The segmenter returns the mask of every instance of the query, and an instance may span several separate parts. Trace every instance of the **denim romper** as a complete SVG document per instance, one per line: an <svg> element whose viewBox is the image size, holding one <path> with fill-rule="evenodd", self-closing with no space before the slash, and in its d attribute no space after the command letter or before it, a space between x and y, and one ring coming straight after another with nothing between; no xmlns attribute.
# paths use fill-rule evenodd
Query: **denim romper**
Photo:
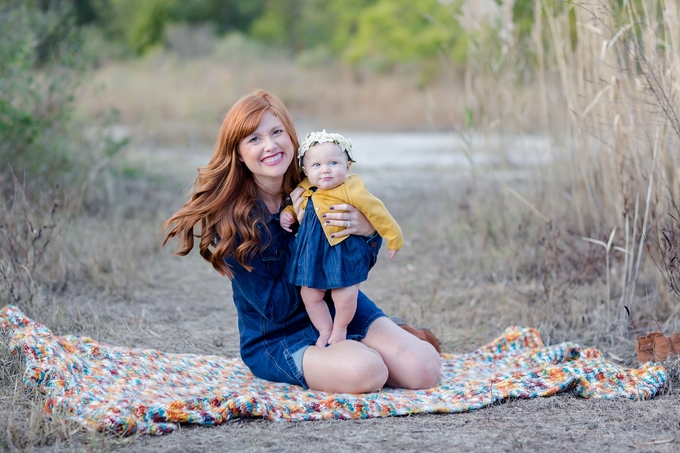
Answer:
<svg viewBox="0 0 680 453"><path fill-rule="evenodd" d="M262 250L254 256L250 263L253 268L251 272L242 267L232 255L224 260L233 272L232 284L233 298L238 314L241 358L256 376L272 381L298 385L307 388L302 369L302 356L307 347L315 344L319 334L310 321L300 296L299 289L284 278L284 271L290 252L290 242L295 236L281 228L278 213L272 216L260 202L266 221L257 223L264 246ZM348 327L347 338L354 341L364 338L372 322L386 314L359 291L356 313ZM375 264L382 241L381 237L377 234L366 239L373 256L371 266ZM335 311L328 291L325 297L333 317Z"/></svg>
<svg viewBox="0 0 680 453"><path fill-rule="evenodd" d="M318 289L329 289L349 287L367 280L369 271L374 260L373 250L363 237L353 235L334 245L329 244L325 234L324 229L316 215L311 215L303 218L297 234L291 243L291 252L288 258L290 265L286 268L285 276L288 281L298 286L305 286ZM312 214L315 206L310 196L306 209Z"/></svg>

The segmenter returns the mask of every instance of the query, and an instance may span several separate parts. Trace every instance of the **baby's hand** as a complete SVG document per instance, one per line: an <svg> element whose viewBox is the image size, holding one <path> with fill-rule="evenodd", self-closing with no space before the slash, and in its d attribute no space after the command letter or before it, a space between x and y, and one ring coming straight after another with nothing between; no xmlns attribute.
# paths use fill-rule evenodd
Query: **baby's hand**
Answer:
<svg viewBox="0 0 680 453"><path fill-rule="evenodd" d="M291 226L295 223L295 219L294 215L289 212L285 211L283 211L280 215L280 224L283 229L289 232L292 232Z"/></svg>
<svg viewBox="0 0 680 453"><path fill-rule="evenodd" d="M400 250L388 250L388 254L390 259L394 258L394 257L397 253Z"/></svg>

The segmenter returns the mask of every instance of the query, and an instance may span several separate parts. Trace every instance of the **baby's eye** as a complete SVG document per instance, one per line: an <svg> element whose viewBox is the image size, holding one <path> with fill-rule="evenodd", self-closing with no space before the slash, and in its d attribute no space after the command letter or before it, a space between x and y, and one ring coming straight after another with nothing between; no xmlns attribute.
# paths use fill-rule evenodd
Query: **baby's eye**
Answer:
<svg viewBox="0 0 680 453"><path fill-rule="evenodd" d="M333 166L337 165L337 162L336 161L332 161L331 160L330 165Z"/></svg>
<svg viewBox="0 0 680 453"><path fill-rule="evenodd" d="M312 167L318 168L319 166L320 168L320 164L318 163L314 163L313 165L312 163Z"/></svg>

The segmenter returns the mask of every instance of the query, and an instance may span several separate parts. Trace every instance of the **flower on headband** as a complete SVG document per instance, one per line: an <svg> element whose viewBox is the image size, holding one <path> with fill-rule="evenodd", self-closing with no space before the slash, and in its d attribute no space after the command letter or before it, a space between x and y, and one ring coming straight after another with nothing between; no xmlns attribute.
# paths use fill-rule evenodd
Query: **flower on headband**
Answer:
<svg viewBox="0 0 680 453"><path fill-rule="evenodd" d="M300 145L298 151L298 156L299 166L302 167L303 157L306 152L313 146L316 144L320 144L330 142L334 143L340 147L342 151L347 153L350 162L355 162L352 152L352 144L351 140L337 133L328 133L325 129L320 132L312 132L308 134Z"/></svg>

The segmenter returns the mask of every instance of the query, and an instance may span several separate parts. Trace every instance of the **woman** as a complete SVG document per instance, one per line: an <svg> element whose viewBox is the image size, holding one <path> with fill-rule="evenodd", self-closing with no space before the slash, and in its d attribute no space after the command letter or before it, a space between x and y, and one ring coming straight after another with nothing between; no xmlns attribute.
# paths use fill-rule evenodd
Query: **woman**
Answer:
<svg viewBox="0 0 680 453"><path fill-rule="evenodd" d="M229 111L223 122L214 154L208 166L200 168L191 199L162 226L169 229L164 241L174 237L179 239L177 254L186 256L194 246L194 237L200 237L199 252L221 274L231 279L234 302L238 311L241 357L256 376L273 381L290 383L322 391L356 393L371 392L386 386L416 389L433 387L440 377L441 360L434 347L403 330L390 320L360 291L355 315L347 330L347 339L324 348L315 345L318 335L305 311L298 288L287 282L283 275L292 236L279 225L279 214L285 205L293 203L299 211L301 189L295 189L300 180L296 154L298 146L297 135L288 111L278 98L265 91L258 91L239 99ZM337 204L325 215L331 225L351 226L336 234L340 237L349 234L366 236L366 244L376 256L382 241L366 218L353 205ZM193 228L200 223L200 233L196 235ZM332 301L327 299L333 313Z"/></svg>

